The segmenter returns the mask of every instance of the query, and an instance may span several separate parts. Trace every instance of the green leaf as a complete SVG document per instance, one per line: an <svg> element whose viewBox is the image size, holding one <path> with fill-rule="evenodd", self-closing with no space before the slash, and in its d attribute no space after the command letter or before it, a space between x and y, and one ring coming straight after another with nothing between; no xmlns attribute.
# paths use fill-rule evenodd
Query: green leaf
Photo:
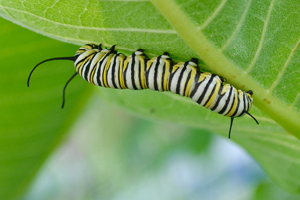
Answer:
<svg viewBox="0 0 300 200"><path fill-rule="evenodd" d="M11 199L17 197L28 185L40 166L57 144L68 131L70 127L73 123L90 92L90 90L78 79L71 84L67 90L66 106L63 111L61 107L63 85L73 72L72 64L70 62L70 67L60 67L64 65L56 62L45 64L44 68L38 68L33 75L30 88L27 88L26 83L30 71L40 60L45 54L53 56L65 53L72 53L73 45L64 44L34 33L6 21L0 18L1 33L0 49L1 55L0 61L1 65L0 81L1 85L0 106L0 172L0 193L1 199Z"/></svg>
<svg viewBox="0 0 300 200"><path fill-rule="evenodd" d="M300 86L299 53L300 36L299 27L300 17L298 13L300 2L296 1L225 1L200 1L153 0L153 4L147 1L56 1L36 0L20 1L19 0L0 2L0 15L5 18L37 32L63 41L81 45L88 42L103 43L106 47L117 43L117 49L128 53L142 47L150 57L168 51L174 59L183 61L188 60L192 57L200 57L205 65L200 67L205 70L209 70L226 78L228 82L243 90L254 90L254 109L250 112L261 122L258 127L250 117L235 119L232 138L246 149L258 160L272 178L282 187L291 192L300 193L300 177L299 166L300 141L295 137L300 137L300 95L299 90ZM229 119L211 112L197 105L189 99L171 94L148 91L128 91L105 89L100 89L101 97L109 102L120 106L146 117L178 123L205 129L218 134L228 135ZM63 52L61 56L69 56L73 53Z"/></svg>
<svg viewBox="0 0 300 200"><path fill-rule="evenodd" d="M284 199L287 200L298 200L300 197L299 195L292 195L284 191L276 185L272 183L268 182L264 182L260 183L254 195L251 199L256 200L266 200L264 199L280 200Z"/></svg>

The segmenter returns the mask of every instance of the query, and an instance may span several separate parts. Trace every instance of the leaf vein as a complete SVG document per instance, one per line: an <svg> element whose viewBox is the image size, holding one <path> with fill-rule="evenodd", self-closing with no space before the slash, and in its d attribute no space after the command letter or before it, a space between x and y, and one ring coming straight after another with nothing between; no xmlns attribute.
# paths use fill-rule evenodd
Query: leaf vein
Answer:
<svg viewBox="0 0 300 200"><path fill-rule="evenodd" d="M250 7L252 0L249 0L243 13L242 16L237 25L236 28L230 37L221 49L222 52L229 46L235 37L238 32L241 28L242 24L244 21Z"/></svg>
<svg viewBox="0 0 300 200"><path fill-rule="evenodd" d="M117 31L124 32L122 31L133 32L141 32L152 33L171 34L176 34L178 33L174 30L162 30L148 29L130 28L113 28L89 27L73 25L60 23L61 22L56 22L51 20L34 14L24 11L8 7L4 6L1 6L1 8L17 12L29 15L38 18L36 19L47 21L56 25L60 25L61 26L74 28L81 29L93 30L102 31Z"/></svg>
<svg viewBox="0 0 300 200"><path fill-rule="evenodd" d="M270 22L270 18L274 5L274 1L276 0L272 0L270 4L268 12L266 18L264 22L264 24L261 36L259 43L258 48L253 59L252 60L249 66L245 70L247 74L252 70L254 66L257 61L263 46L264 41L268 26L269 20Z"/></svg>
<svg viewBox="0 0 300 200"><path fill-rule="evenodd" d="M222 0L222 2L220 4L215 10L212 14L212 15L208 17L206 21L200 26L198 27L202 30L205 29L210 22L216 17L223 8L227 1L228 0Z"/></svg>
<svg viewBox="0 0 300 200"><path fill-rule="evenodd" d="M294 55L300 44L300 37L299 39L295 46L291 51L282 69L279 73L276 79L273 83L269 89L271 93L272 92L273 92L276 87L279 83L284 74L287 69L287 66L288 68L290 62Z"/></svg>
<svg viewBox="0 0 300 200"><path fill-rule="evenodd" d="M291 109L293 109L298 101L299 101L300 97L300 93L298 93L295 99L291 105L290 106Z"/></svg>
<svg viewBox="0 0 300 200"><path fill-rule="evenodd" d="M287 135L277 134L272 133L272 137L270 137L270 134L258 133L260 134L252 134L254 135L245 134L242 136L248 138L248 140L252 138L253 139L257 139L255 140L267 142L275 144L279 147L280 146L287 149L292 149L292 150L300 152L299 144L297 143L295 143L296 138L287 137ZM269 151L272 152L272 150ZM300 164L300 161L299 162Z"/></svg>

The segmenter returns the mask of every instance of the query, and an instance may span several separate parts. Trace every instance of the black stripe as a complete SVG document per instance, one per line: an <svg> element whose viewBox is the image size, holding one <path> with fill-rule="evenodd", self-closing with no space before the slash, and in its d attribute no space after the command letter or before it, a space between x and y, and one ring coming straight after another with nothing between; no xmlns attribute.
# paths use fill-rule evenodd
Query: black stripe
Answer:
<svg viewBox="0 0 300 200"><path fill-rule="evenodd" d="M206 93L211 83L216 75L214 74L212 74L203 91L201 95L197 101L198 104L201 104L202 101L206 95Z"/></svg>
<svg viewBox="0 0 300 200"><path fill-rule="evenodd" d="M149 73L152 67L153 62L152 62L148 70L145 71L146 87L149 88ZM147 65L146 68L147 70Z"/></svg>
<svg viewBox="0 0 300 200"><path fill-rule="evenodd" d="M231 104L230 108L227 113L224 113L224 115L226 115L230 112L234 105L234 103L236 99L235 98L235 94L233 97L233 100ZM232 89L235 89L235 93L238 91L234 88Z"/></svg>
<svg viewBox="0 0 300 200"><path fill-rule="evenodd" d="M112 54L112 52L109 52L105 55L107 55L106 58L107 59L105 63L102 63L103 66L104 64L102 71L102 81L104 85L102 86L105 87L106 87L104 81L104 76L106 76L106 81L107 79L107 74L104 74L106 65L109 61L108 59L108 55ZM107 71L108 73L108 70ZM108 81L107 82L108 84Z"/></svg>
<svg viewBox="0 0 300 200"><path fill-rule="evenodd" d="M227 108L230 101L230 99L232 92L233 88L232 90L232 85L230 88L230 91L227 99L225 100L226 102L224 106L220 112L219 110L219 114L223 115L223 114Z"/></svg>
<svg viewBox="0 0 300 200"><path fill-rule="evenodd" d="M86 44L86 45L91 47L92 49L96 46L93 44Z"/></svg>
<svg viewBox="0 0 300 200"><path fill-rule="evenodd" d="M135 57L136 59L135 51L132 55L132 59L131 70L131 79L132 85L135 90L139 89L136 87L134 74L135 72L134 67L136 62L135 61Z"/></svg>
<svg viewBox="0 0 300 200"><path fill-rule="evenodd" d="M81 55L78 55L77 59L75 60L76 64L76 68L77 68L77 64L78 65L84 61L86 57L82 59L77 62L78 57L83 54L79 54Z"/></svg>
<svg viewBox="0 0 300 200"><path fill-rule="evenodd" d="M143 72L144 70L144 74L142 74L142 70L138 71L140 72L139 80L140 78L140 85L142 89L147 89L149 87L145 86L145 88L143 87L143 83L142 79L145 78L146 78L146 72L148 59L145 55L145 54L142 55L143 61L142 60L144 67ZM142 65L139 66L142 68Z"/></svg>
<svg viewBox="0 0 300 200"><path fill-rule="evenodd" d="M164 89L164 83L165 85L164 78L166 71L166 64L165 62L163 69L162 76L161 85L162 91L166 91Z"/></svg>
<svg viewBox="0 0 300 200"><path fill-rule="evenodd" d="M74 61L75 63L80 55L75 55L74 57ZM97 51L97 53L98 53L98 52Z"/></svg>
<svg viewBox="0 0 300 200"><path fill-rule="evenodd" d="M96 69L95 69L97 66L98 61L96 61L94 66L92 66L90 77L90 81L88 82L92 82L92 80L95 75L95 73L93 77L92 75L93 70L94 72L94 68L96 73Z"/></svg>
<svg viewBox="0 0 300 200"><path fill-rule="evenodd" d="M127 65L127 66L123 73L123 77L124 83L125 88L128 88L126 78L126 74L129 67L129 61ZM125 67L125 63L124 61L124 65Z"/></svg>
<svg viewBox="0 0 300 200"><path fill-rule="evenodd" d="M235 116L236 115L240 105L240 98L238 94L237 99L237 106L235 112L230 116ZM239 94L238 91L237 93Z"/></svg>
<svg viewBox="0 0 300 200"><path fill-rule="evenodd" d="M114 60L113 61L113 65L111 66L112 68L112 73L111 71L112 75L111 80L114 87L117 88L117 86L115 82L115 78L114 80L115 76L115 71L116 65L116 61L119 55L120 54L116 54Z"/></svg>
<svg viewBox="0 0 300 200"><path fill-rule="evenodd" d="M213 111L217 108L219 104L223 97L224 97L225 93L224 94L220 94L222 93L223 86L221 86L219 91L218 94L218 98L215 104L211 109Z"/></svg>
<svg viewBox="0 0 300 200"><path fill-rule="evenodd" d="M243 111L238 117L243 115L245 110L246 110L246 100L244 92L243 93L243 98L244 110Z"/></svg>
<svg viewBox="0 0 300 200"><path fill-rule="evenodd" d="M96 76L96 80L99 86L103 86L101 85L101 81L100 80L103 75L103 70L102 72L100 71L101 67L102 64L107 57L110 53L110 52L106 53L100 60L100 61L101 62L97 61L98 66L97 64L97 70L96 68L97 73Z"/></svg>
<svg viewBox="0 0 300 200"><path fill-rule="evenodd" d="M83 64L80 70L79 74L82 76L83 76L83 72L85 71L83 71L85 67L85 66L89 64L91 59L86 59L86 60ZM93 56L92 55L92 57L93 57Z"/></svg>
<svg viewBox="0 0 300 200"><path fill-rule="evenodd" d="M183 95L184 97L187 89L187 88L189 80L190 80L192 71L190 71L186 80L184 87Z"/></svg>
<svg viewBox="0 0 300 200"><path fill-rule="evenodd" d="M140 86L143 90L142 83L141 73L142 69L141 71L142 66L140 61L139 63L139 67L138 76ZM144 62L144 61L145 60L141 61Z"/></svg>
<svg viewBox="0 0 300 200"><path fill-rule="evenodd" d="M87 59L87 57L88 57L92 54L88 54L90 55L86 56L80 60L80 61L76 63L76 65L75 69L77 70L77 66L83 62L83 63L82 67L83 67ZM81 72L77 71L80 75L82 71L80 71ZM81 55L83 55L81 54L79 55L77 56L79 57ZM76 59L75 63L77 61ZM81 67L81 70L83 69Z"/></svg>
<svg viewBox="0 0 300 200"><path fill-rule="evenodd" d="M187 67L189 60L187 63L186 61L183 67L181 72L180 73L177 84L176 89L176 93L179 94L180 94L180 87L182 84L181 83L183 75L186 69L186 65Z"/></svg>
<svg viewBox="0 0 300 200"><path fill-rule="evenodd" d="M160 62L160 60L161 56L159 56L158 58L157 56L156 64L154 70L154 75L153 79L154 83L154 88L157 92L158 90L158 86L157 79L158 69Z"/></svg>
<svg viewBox="0 0 300 200"><path fill-rule="evenodd" d="M147 89L148 88L147 81L149 79L146 78L147 68L147 64L149 60L143 53L144 57L144 74L142 75L144 79L145 82L146 80L145 88L143 89Z"/></svg>
<svg viewBox="0 0 300 200"><path fill-rule="evenodd" d="M176 73L181 67L177 68L174 72L175 73L171 73L173 68L173 66L171 70L170 69L170 73L169 86L171 91L172 82L173 78ZM177 81L177 83L178 83L178 82Z"/></svg>
<svg viewBox="0 0 300 200"><path fill-rule="evenodd" d="M223 94L222 95L223 85L221 85L218 92L218 98L215 104L211 109L213 111L218 107L219 103L223 97L225 93Z"/></svg>
<svg viewBox="0 0 300 200"><path fill-rule="evenodd" d="M203 106L205 107L210 100L216 89L217 86L217 82L216 84L215 82L214 87L207 100Z"/></svg>
<svg viewBox="0 0 300 200"><path fill-rule="evenodd" d="M117 73L119 85L120 89L122 89L121 83L121 79L123 78L123 71L122 71L123 69L121 67L121 61L118 68L118 75ZM123 66L124 64L125 58L123 61ZM121 75L120 76L120 72L122 72Z"/></svg>
<svg viewBox="0 0 300 200"><path fill-rule="evenodd" d="M248 104L247 111L249 108L249 102L252 103L252 102L250 98L247 94L245 94L248 100L247 102L248 102L247 106Z"/></svg>
<svg viewBox="0 0 300 200"><path fill-rule="evenodd" d="M97 54L96 51L95 53L88 62L88 63L85 68L83 72L82 78L83 77L87 82L88 80L88 73L91 66L91 64L94 58ZM83 71L83 67L84 67L83 65L82 69Z"/></svg>
<svg viewBox="0 0 300 200"><path fill-rule="evenodd" d="M195 94L200 84L201 83L197 81L199 81L199 78L201 75L202 74L197 72L194 78L194 83L195 85L193 91L191 93L190 97L192 98Z"/></svg>

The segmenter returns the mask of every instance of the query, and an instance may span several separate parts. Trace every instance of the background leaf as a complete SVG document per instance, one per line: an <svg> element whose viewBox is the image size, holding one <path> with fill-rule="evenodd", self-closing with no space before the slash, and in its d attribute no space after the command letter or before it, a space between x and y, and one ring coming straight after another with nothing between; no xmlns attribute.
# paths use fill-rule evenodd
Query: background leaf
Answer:
<svg viewBox="0 0 300 200"><path fill-rule="evenodd" d="M233 131L233 139L249 151L260 163L271 177L286 190L299 193L299 141L289 133L299 137L300 123L299 112L300 108L299 97L299 49L299 17L296 13L298 9L295 2L277 1L213 1L200 3L196 1L153 1L154 5L150 2L144 1L90 1L86 2L44 1L0 1L0 12L1 16L14 22L50 37L80 45L87 42L103 43L107 46L117 44L117 49L126 52L131 52L139 48L144 48L150 57L168 51L175 60L188 60L192 57L200 56L207 65L200 65L203 70L210 70L223 76L236 87L246 90L251 88L254 92L254 103L260 110L254 108L251 113L260 121L259 127L248 117L235 120ZM155 119L168 121L196 127L224 135L228 134L229 119L218 115L195 104L188 99L167 93L159 93L151 91L123 91L107 89L99 89L102 98L111 103L122 106L141 115ZM47 53L46 58L53 56L65 56L74 55L75 47L73 52L71 48L66 51L61 50L52 55ZM40 88L49 90L48 85Z"/></svg>
<svg viewBox="0 0 300 200"><path fill-rule="evenodd" d="M0 108L1 112L0 117L0 195L2 199L10 199L19 195L28 185L42 163L57 144L68 131L69 127L74 121L79 113L80 109L91 92L85 85L79 83L80 79L75 80L67 91L68 96L66 102L68 106L63 111L60 107L62 99L62 91L63 85L72 73L74 69L61 67L55 63L49 63L43 69L39 69L34 73L30 88L26 87L27 78L31 69L35 63L39 62L44 53L55 55L55 54L72 53L72 49L73 45L64 44L34 33L17 26L5 20L0 19L1 33L1 46L1 68L0 79L1 85Z"/></svg>

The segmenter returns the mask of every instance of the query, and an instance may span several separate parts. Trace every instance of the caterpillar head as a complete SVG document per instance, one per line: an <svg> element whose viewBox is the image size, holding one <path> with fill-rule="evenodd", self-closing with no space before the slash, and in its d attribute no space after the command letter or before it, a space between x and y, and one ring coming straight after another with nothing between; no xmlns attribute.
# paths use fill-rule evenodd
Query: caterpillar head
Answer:
<svg viewBox="0 0 300 200"><path fill-rule="evenodd" d="M259 124L259 123L254 116L252 116L249 112L252 106L253 102L253 96L252 98L253 93L250 89L248 92L243 92L244 96L245 94L247 99L246 103L248 103L247 110L245 110L243 111L241 116L245 114L249 115L250 117L254 119L257 124ZM234 117L231 117L231 121L230 126L228 138L230 138L232 125L233 123Z"/></svg>
<svg viewBox="0 0 300 200"><path fill-rule="evenodd" d="M251 108L253 103L253 96L252 98L253 93L252 90L248 90L250 91L246 92L246 94L248 101L248 107L247 112L250 111Z"/></svg>

